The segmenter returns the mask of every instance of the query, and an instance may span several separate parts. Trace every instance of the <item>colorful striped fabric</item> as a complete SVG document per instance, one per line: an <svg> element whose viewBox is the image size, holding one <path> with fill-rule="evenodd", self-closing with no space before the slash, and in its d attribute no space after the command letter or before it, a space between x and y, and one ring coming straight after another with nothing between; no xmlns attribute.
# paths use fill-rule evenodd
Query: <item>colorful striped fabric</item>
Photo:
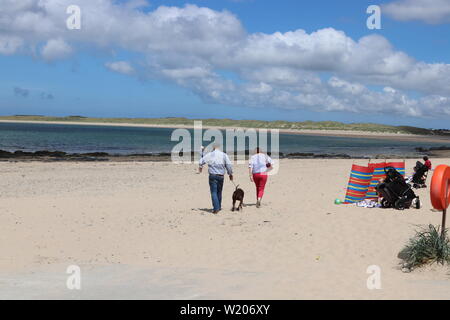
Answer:
<svg viewBox="0 0 450 320"><path fill-rule="evenodd" d="M395 168L404 178L406 175L406 173L405 162L390 162L392 163L387 163L386 167L388 168L391 167Z"/></svg>
<svg viewBox="0 0 450 320"><path fill-rule="evenodd" d="M379 181L386 178L386 173L387 168L395 168L401 175L405 176L406 172L405 167L405 162L392 162L390 163L385 163L369 164L369 167L374 169L373 175L366 198L374 200L378 199L378 195L376 191L376 187L381 182Z"/></svg>
<svg viewBox="0 0 450 320"><path fill-rule="evenodd" d="M370 183L367 194L366 198L369 199L378 199L378 195L376 191L376 188L380 181L380 180L385 179L386 175L385 174L386 162L382 162L384 163L369 163L369 168L373 168L373 176Z"/></svg>
<svg viewBox="0 0 450 320"><path fill-rule="evenodd" d="M362 201L366 198L367 190L368 192L369 185L372 179L374 169L369 167L365 167L356 165L353 165L350 176L347 192L344 203L348 204L352 203L356 203Z"/></svg>

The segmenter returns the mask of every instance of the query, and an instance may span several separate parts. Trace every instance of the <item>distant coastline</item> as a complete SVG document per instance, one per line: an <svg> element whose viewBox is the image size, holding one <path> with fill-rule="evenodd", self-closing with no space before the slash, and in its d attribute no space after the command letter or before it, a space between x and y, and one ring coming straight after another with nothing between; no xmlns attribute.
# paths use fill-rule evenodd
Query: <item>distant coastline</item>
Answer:
<svg viewBox="0 0 450 320"><path fill-rule="evenodd" d="M324 136L384 139L389 138L400 141L443 142L450 142L450 131L442 130L435 130L412 127L401 127L373 124L347 124L336 122L314 122L310 121L302 122L274 121L241 120L219 119L198 119L176 118L88 118L79 116L59 117L33 116L1 116L0 123L24 123L47 124L76 125L103 126L133 127L154 128L163 128L174 129L181 128L192 129L195 121L203 121L203 129L218 129L222 130L231 129L277 129L282 133Z"/></svg>

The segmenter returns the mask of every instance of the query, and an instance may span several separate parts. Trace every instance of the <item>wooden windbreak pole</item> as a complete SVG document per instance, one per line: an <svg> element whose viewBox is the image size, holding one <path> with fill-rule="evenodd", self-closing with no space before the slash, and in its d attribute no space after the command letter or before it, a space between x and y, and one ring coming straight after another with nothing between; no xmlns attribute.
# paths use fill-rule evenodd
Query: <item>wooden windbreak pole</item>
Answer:
<svg viewBox="0 0 450 320"><path fill-rule="evenodd" d="M446 225L447 207L448 209L450 199L448 198L449 190L449 185L447 181L445 188L445 193L446 197L444 201L445 201L445 204L443 212L442 221L442 226L441 237L443 241L445 239L446 229Z"/></svg>
<svg viewBox="0 0 450 320"><path fill-rule="evenodd" d="M445 237L446 231L446 221L447 209L443 210L442 222L442 226L441 237L444 241Z"/></svg>
<svg viewBox="0 0 450 320"><path fill-rule="evenodd" d="M405 172L404 177L405 179L407 177L406 164L406 159L404 159L403 164L404 162L404 167L405 171L403 172Z"/></svg>

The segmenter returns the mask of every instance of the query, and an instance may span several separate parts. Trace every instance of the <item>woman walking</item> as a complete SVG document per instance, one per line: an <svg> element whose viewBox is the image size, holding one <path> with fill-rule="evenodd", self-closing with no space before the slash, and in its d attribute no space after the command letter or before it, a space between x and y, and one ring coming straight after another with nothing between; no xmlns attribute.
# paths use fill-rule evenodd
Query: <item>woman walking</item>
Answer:
<svg viewBox="0 0 450 320"><path fill-rule="evenodd" d="M273 161L268 155L263 153L261 149L258 147L254 155L250 158L249 165L249 170L250 180L255 183L256 187L257 199L257 205L256 203L257 208L261 208L261 203L264 193L265 188L268 178L268 171L272 169Z"/></svg>

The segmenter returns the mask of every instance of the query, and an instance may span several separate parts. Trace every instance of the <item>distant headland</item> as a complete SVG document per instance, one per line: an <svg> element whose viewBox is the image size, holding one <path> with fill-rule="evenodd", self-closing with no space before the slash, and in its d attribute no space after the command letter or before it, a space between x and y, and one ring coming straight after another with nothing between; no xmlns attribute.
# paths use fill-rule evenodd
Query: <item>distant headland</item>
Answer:
<svg viewBox="0 0 450 320"><path fill-rule="evenodd" d="M11 116L0 116L0 122L19 122L50 123L73 124L96 125L109 125L132 126L148 127L185 128L192 128L194 121L202 121L203 128L219 128L223 129L232 128L277 129L283 132L329 135L376 136L430 136L445 138L446 137L450 138L450 129L431 129L409 126L396 126L372 123L345 123L333 121L304 121L300 122L280 121L244 120L222 119L191 119L180 117L154 118L96 118L80 116L67 116L61 117L37 115L15 115Z"/></svg>

